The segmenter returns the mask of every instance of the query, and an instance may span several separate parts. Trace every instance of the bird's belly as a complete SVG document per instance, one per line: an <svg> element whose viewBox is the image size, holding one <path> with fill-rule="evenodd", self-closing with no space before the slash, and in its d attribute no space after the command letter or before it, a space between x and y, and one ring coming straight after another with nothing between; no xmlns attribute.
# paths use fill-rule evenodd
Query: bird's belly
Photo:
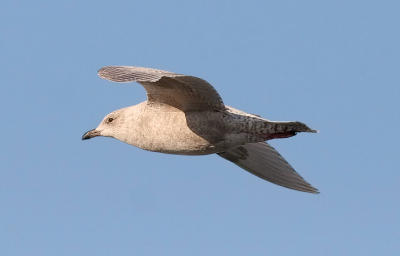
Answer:
<svg viewBox="0 0 400 256"><path fill-rule="evenodd" d="M218 152L215 145L202 138L189 130L180 129L179 132L171 130L167 132L163 129L164 132L162 136L156 132L151 134L153 135L152 139L144 139L139 147L146 150L158 152L171 154L194 155L199 155L210 154ZM152 136L150 133L148 135Z"/></svg>
<svg viewBox="0 0 400 256"><path fill-rule="evenodd" d="M158 111L149 113L144 113L135 123L134 129L136 134L134 140L125 141L130 144L146 150L171 154L194 155L200 155L216 153L221 151L221 147L216 144L214 140L202 134L192 127L194 126L198 127L200 124L194 124L194 120L181 111L160 111L158 108ZM203 123L202 126L207 126L207 123Z"/></svg>

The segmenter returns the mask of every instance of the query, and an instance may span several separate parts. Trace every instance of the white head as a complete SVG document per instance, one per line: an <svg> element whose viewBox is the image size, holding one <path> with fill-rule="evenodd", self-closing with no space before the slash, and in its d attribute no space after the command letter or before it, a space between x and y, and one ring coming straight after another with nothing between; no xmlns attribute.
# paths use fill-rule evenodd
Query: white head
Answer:
<svg viewBox="0 0 400 256"><path fill-rule="evenodd" d="M127 118L132 110L133 106L125 108L123 108L112 112L106 115L97 127L97 128L91 130L87 132L82 136L82 140L84 140L99 136L112 137L122 141L126 141L128 135L129 127L129 118Z"/></svg>

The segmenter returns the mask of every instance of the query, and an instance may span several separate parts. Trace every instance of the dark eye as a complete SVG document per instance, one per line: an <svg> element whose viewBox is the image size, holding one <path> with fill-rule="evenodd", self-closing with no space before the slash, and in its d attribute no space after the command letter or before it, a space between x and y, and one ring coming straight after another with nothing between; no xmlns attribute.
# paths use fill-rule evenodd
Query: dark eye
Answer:
<svg viewBox="0 0 400 256"><path fill-rule="evenodd" d="M107 118L106 122L109 123L110 123L115 119L111 117L110 117L108 118Z"/></svg>

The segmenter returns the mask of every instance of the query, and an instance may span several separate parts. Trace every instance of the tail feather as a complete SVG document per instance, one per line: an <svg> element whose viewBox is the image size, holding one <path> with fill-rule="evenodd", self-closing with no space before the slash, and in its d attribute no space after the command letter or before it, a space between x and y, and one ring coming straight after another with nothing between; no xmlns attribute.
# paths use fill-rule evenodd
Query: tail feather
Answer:
<svg viewBox="0 0 400 256"><path fill-rule="evenodd" d="M257 143L251 143L240 146L218 154L220 156L232 162L253 174L263 179L284 187L300 191L312 193L319 193L319 191L303 179L290 165L273 147L264 142L259 142Z"/></svg>
<svg viewBox="0 0 400 256"><path fill-rule="evenodd" d="M279 138L286 138L294 136L299 132L307 132L314 133L319 132L310 128L305 124L301 122L295 121L288 122L274 121L265 121L263 129L262 128L260 132L261 133L261 137L263 140L267 140Z"/></svg>
<svg viewBox="0 0 400 256"><path fill-rule="evenodd" d="M305 124L301 122L297 121L282 122L276 121L270 121L273 131L274 130L277 132L287 132L291 131L296 132L305 132L316 133L319 131L310 128Z"/></svg>

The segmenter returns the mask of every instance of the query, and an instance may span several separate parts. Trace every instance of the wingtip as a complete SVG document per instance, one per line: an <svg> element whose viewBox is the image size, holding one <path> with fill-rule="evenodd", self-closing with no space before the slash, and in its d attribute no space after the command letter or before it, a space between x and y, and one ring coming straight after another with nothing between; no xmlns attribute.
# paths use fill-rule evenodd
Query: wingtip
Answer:
<svg viewBox="0 0 400 256"><path fill-rule="evenodd" d="M314 194L320 194L320 191L317 189L313 187L313 190L309 192L311 193Z"/></svg>
<svg viewBox="0 0 400 256"><path fill-rule="evenodd" d="M320 194L320 191L316 188L310 185L310 184L303 180L304 182L304 183L300 185L298 184L295 186L291 186L279 184L274 183L277 185L288 188L295 191L298 191L306 193L315 194Z"/></svg>
<svg viewBox="0 0 400 256"><path fill-rule="evenodd" d="M124 77L123 72L121 72L121 70L129 66L115 66L109 65L111 66L104 66L100 68L97 72L97 75L102 79L103 79L119 83L124 83L131 82L133 81L125 78Z"/></svg>
<svg viewBox="0 0 400 256"><path fill-rule="evenodd" d="M97 74L100 78L104 79L104 75L103 77L104 73L104 70L110 66L104 66L102 67L99 69L98 68Z"/></svg>
<svg viewBox="0 0 400 256"><path fill-rule="evenodd" d="M300 188L301 187L288 187L290 188L298 191L314 194L320 194L320 191L316 188L307 183L307 185Z"/></svg>
<svg viewBox="0 0 400 256"><path fill-rule="evenodd" d="M306 181L304 179L304 182L306 186L302 187L305 189L302 191L314 194L319 194L320 192L319 190Z"/></svg>
<svg viewBox="0 0 400 256"><path fill-rule="evenodd" d="M104 66L99 69L98 69L97 73L99 74L100 73L109 72L111 70L118 70L124 68L128 68L131 66L115 65L106 65L108 66Z"/></svg>

